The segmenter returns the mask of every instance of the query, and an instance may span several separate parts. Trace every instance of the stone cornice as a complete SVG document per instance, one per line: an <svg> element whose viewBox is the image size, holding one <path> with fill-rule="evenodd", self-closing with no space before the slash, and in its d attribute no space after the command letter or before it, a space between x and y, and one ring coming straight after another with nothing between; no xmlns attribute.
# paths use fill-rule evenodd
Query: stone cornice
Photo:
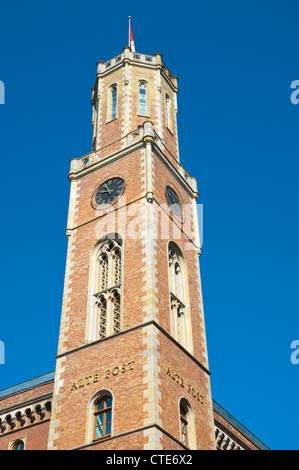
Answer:
<svg viewBox="0 0 299 470"><path fill-rule="evenodd" d="M188 181L182 174L188 175L189 182L193 181L196 186L195 179L190 177L188 173L180 163L173 157L174 163L166 156L162 148L163 146L167 150L161 139L154 130L152 123L148 121L144 123L144 124L142 129L137 129L120 139L119 140L127 141L128 145L124 148L115 152L108 156L101 159L97 156L101 151L101 149L86 155L80 159L73 159L71 162L71 169L69 175L69 181L77 180L82 178L93 172L106 167L142 149L145 149L147 141L151 143L153 153L161 160L173 175L181 184L191 198L197 200L199 195L196 189L190 185ZM136 142L130 142L130 140L135 133L139 133L139 135L135 141ZM86 166L81 162L88 160ZM78 170L75 166L79 166ZM177 167L181 170L179 171L176 167Z"/></svg>
<svg viewBox="0 0 299 470"><path fill-rule="evenodd" d="M138 428L135 428L131 430L121 433L113 435L109 437L97 440L92 441L94 442L89 443L70 449L71 450L77 450L84 449L91 446L99 445L108 441L115 439L124 437L133 434L146 431L147 430L153 428L155 428L168 437L174 441L182 447L182 449L190 451L190 449L186 446L174 436L166 430L157 424L155 423L154 423L149 425ZM161 451L157 452L161 453ZM145 452L147 451L142 451Z"/></svg>
<svg viewBox="0 0 299 470"><path fill-rule="evenodd" d="M112 340L120 336L133 332L133 331L147 327L150 325L152 325L156 328L163 334L181 350L197 365L209 376L211 375L211 372L197 359L179 343L165 330L158 324L154 321L150 321L145 323L140 324L128 329L115 334L83 345L60 354L56 356L56 359L61 358L74 353L81 350L91 347L99 343Z"/></svg>
<svg viewBox="0 0 299 470"><path fill-rule="evenodd" d="M71 170L69 174L69 181L77 180L82 178L93 172L106 167L117 161L130 155L145 147L143 142L141 141L131 145L131 146L116 152L109 156L97 161L97 162L91 164L85 168L76 172ZM85 158L87 158L91 155L95 155L95 151L91 153L86 155Z"/></svg>

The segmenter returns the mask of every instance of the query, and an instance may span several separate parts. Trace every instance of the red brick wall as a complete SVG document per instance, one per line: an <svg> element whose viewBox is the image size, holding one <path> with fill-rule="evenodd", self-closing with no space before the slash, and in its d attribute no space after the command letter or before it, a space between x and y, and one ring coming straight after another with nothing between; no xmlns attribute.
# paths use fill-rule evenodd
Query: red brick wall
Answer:
<svg viewBox="0 0 299 470"><path fill-rule="evenodd" d="M160 389L161 393L161 405L163 409L162 422L162 427L173 436L180 441L179 400L184 397L189 403L194 413L196 426L196 437L197 449L213 449L213 443L212 437L214 431L211 425L210 404L209 400L210 396L210 386L208 374L200 368L196 362L190 358L169 339L161 333L159 335L159 344L160 360L159 364L161 371L160 373L161 383ZM170 367L172 377L166 372Z"/></svg>
<svg viewBox="0 0 299 470"><path fill-rule="evenodd" d="M147 442L147 438L145 438L142 431L133 433L113 439L100 442L87 446L83 450L119 450L117 451L126 450L135 450L133 451L143 450L143 445Z"/></svg>
<svg viewBox="0 0 299 470"><path fill-rule="evenodd" d="M17 430L0 436L0 450L9 450L10 446L9 444L11 440L24 439L26 436L25 446L25 450L46 450L47 448L49 429L49 425L50 421L44 421L37 424L22 428Z"/></svg>
<svg viewBox="0 0 299 470"><path fill-rule="evenodd" d="M0 410L2 410L10 407L19 405L30 400L37 399L45 395L51 394L53 391L53 381L37 386L32 387L34 388L29 389L4 397L0 399Z"/></svg>
<svg viewBox="0 0 299 470"><path fill-rule="evenodd" d="M142 329L137 330L96 343L66 356L64 380L64 384L60 391L61 397L58 403L62 411L59 415L60 421L58 447L65 449L84 445L87 422L87 405L92 396L97 392L103 389L108 389L114 397L113 406L113 434L119 434L130 430L139 428L143 426L143 393L144 389L143 380L144 375L143 368L145 361L143 357ZM114 376L112 371L115 367L120 367L120 372ZM123 373L121 369L123 364L127 364L127 370ZM72 389L74 381L77 381L78 388ZM85 379L88 376L92 376L88 385ZM94 383L94 374L98 374L98 380ZM107 369L111 371L107 379L106 374ZM84 379L81 383L85 386L80 386L80 379ZM135 365L128 365L134 360Z"/></svg>

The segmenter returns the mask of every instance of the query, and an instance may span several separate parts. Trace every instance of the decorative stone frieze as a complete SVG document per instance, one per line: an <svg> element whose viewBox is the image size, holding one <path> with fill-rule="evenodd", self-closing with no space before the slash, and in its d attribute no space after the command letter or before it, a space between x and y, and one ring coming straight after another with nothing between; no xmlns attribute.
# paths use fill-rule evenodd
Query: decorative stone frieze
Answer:
<svg viewBox="0 0 299 470"><path fill-rule="evenodd" d="M42 400L41 400L12 409L8 409L0 414L0 435L22 428L50 419L51 414L52 398L47 398Z"/></svg>
<svg viewBox="0 0 299 470"><path fill-rule="evenodd" d="M237 443L235 439L228 435L224 430L217 426L215 426L215 434L217 450L247 450L241 444Z"/></svg>

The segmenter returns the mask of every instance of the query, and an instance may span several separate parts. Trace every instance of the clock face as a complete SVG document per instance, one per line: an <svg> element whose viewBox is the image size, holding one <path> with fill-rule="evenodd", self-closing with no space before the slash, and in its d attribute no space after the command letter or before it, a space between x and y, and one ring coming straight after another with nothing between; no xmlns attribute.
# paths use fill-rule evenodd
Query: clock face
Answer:
<svg viewBox="0 0 299 470"><path fill-rule="evenodd" d="M180 200L177 194L171 186L167 185L166 188L165 192L166 196L166 199L172 211L176 216L181 217L182 217L182 209L181 205Z"/></svg>
<svg viewBox="0 0 299 470"><path fill-rule="evenodd" d="M125 185L125 183L123 179L119 177L113 177L100 185L97 189L93 198L93 205L99 206L104 205L110 204L116 200L122 193Z"/></svg>

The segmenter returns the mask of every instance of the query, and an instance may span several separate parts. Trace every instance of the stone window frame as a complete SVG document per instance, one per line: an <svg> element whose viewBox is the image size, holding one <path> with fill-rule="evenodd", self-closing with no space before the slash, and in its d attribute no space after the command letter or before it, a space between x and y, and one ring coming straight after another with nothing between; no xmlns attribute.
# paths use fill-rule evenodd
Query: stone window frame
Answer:
<svg viewBox="0 0 299 470"><path fill-rule="evenodd" d="M173 108L172 99L169 93L165 91L164 95L165 121L166 128L173 134Z"/></svg>
<svg viewBox="0 0 299 470"><path fill-rule="evenodd" d="M123 309L123 281L124 277L123 273L124 269L123 257L124 253L124 245L123 238L120 234L114 233L103 237L96 243L91 252L87 311L86 332L86 342L88 343L109 337L122 331L123 323L123 319L122 315ZM118 276L117 285L113 282L109 285L99 285L101 281L100 276L103 274L101 262L105 255L109 256L108 261L107 283L112 280L116 272L112 270L115 265L115 259L111 261L114 249L112 248L110 253L105 253L105 248L109 243L119 250L121 254L118 269ZM114 306L119 304L118 309L119 313L116 315Z"/></svg>
<svg viewBox="0 0 299 470"><path fill-rule="evenodd" d="M188 437L189 431L188 412L188 408L184 406L186 405L181 400L180 407L180 422L181 436L181 440L188 448L189 442Z"/></svg>
<svg viewBox="0 0 299 470"><path fill-rule="evenodd" d="M110 122L117 119L118 117L118 100L119 96L118 91L118 87L117 83L114 83L110 85L108 90L107 105L107 119L106 123ZM116 90L116 104L115 115L113 118L112 111L112 99L113 91Z"/></svg>
<svg viewBox="0 0 299 470"><path fill-rule="evenodd" d="M101 389L94 394L90 399L87 405L87 413L86 430L86 434L85 438L86 444L99 441L113 437L114 433L114 408L115 404L114 395L111 390L107 389ZM111 412L111 432L109 435L99 438L95 438L95 408L98 402L104 397L108 397L112 399Z"/></svg>
<svg viewBox="0 0 299 470"><path fill-rule="evenodd" d="M149 103L149 85L147 81L143 80L139 80L138 83L138 115L144 117L150 117L150 115L149 108L150 110ZM145 88L146 94L145 92L146 104L146 113L144 114L141 113L140 104L140 92L141 86L144 86Z"/></svg>
<svg viewBox="0 0 299 470"><path fill-rule="evenodd" d="M196 439L196 434L195 417L194 412L189 402L185 397L181 397L178 402L179 418L180 440L185 446L191 450L197 450ZM187 422L188 433L187 434L187 444L184 444L183 440L182 431L181 418L182 420L181 409L183 406L186 411L184 418Z"/></svg>

